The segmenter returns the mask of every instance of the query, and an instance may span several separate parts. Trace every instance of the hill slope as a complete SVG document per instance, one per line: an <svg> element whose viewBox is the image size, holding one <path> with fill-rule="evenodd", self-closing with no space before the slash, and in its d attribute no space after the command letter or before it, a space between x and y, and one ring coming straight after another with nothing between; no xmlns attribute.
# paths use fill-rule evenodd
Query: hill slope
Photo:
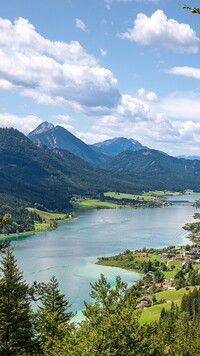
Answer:
<svg viewBox="0 0 200 356"><path fill-rule="evenodd" d="M154 150L143 149L138 151L132 152L128 151L120 154L104 164L104 168L109 169L114 174L124 173L127 179L131 181L136 181L141 184L148 185L150 189L158 189L183 190L190 188L199 191L200 189L200 160L192 160L180 159L170 156L158 151Z"/></svg>
<svg viewBox="0 0 200 356"><path fill-rule="evenodd" d="M33 205L34 203L41 204L50 209L64 210L70 207L70 199L73 194L78 194L85 195L89 194L93 195L108 190L116 190L137 191L143 188L125 180L118 180L111 174L105 171L96 168L69 152L59 149L50 150L43 146L38 147L28 138L18 131L13 129L0 129L0 194L9 194L15 198L21 199L27 203Z"/></svg>
<svg viewBox="0 0 200 356"><path fill-rule="evenodd" d="M36 129L28 134L28 137L35 143L41 145L45 145L48 149L59 148L64 149L92 164L97 165L106 160L106 158L102 153L98 153L85 143L79 139L63 127L59 126L55 126L47 122L43 122L43 123L39 125Z"/></svg>

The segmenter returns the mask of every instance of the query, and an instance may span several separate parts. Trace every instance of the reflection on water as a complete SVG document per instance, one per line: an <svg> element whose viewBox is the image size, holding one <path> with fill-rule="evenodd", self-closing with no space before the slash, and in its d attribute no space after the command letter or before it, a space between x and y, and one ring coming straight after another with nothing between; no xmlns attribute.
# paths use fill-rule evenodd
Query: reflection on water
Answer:
<svg viewBox="0 0 200 356"><path fill-rule="evenodd" d="M14 248L20 269L24 271L25 278L30 283L35 280L40 281L48 281L53 274L58 278L61 289L73 306L73 310L80 310L84 308L83 300L89 300L90 282L95 282L101 273L104 273L112 284L119 273L122 276L123 280L129 283L134 283L140 276L136 273L130 272L112 268L94 265L94 262L98 256L104 256L119 253L127 249L137 249L145 247L160 247L177 244L183 244L187 243L186 234L182 227L186 222L192 221L192 217L196 209L190 206L171 206L166 208L144 209L128 209L100 210L86 211L80 214L79 218L73 221L61 224L57 230L50 232L42 232L30 236L14 238Z"/></svg>

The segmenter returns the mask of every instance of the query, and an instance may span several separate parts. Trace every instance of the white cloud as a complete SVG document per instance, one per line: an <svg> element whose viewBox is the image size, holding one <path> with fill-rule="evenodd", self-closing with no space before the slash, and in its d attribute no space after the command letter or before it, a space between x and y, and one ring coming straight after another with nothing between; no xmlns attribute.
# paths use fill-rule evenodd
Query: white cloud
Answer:
<svg viewBox="0 0 200 356"><path fill-rule="evenodd" d="M64 123L58 123L58 125L63 127L69 131L77 137L83 141L88 144L92 144L94 143L103 141L111 138L111 137L105 134L94 133L90 132L82 132L78 131L71 125Z"/></svg>
<svg viewBox="0 0 200 356"><path fill-rule="evenodd" d="M83 20L82 20L78 18L76 18L76 27L80 29L85 32L88 32L88 30L86 25Z"/></svg>
<svg viewBox="0 0 200 356"><path fill-rule="evenodd" d="M168 19L162 10L157 10L149 17L142 13L138 14L133 27L126 32L121 34L119 38L125 39L146 45L151 45L153 44L162 46L170 49L176 52L181 52L196 53L198 50L199 38L197 37L195 32L188 24L180 23L173 19Z"/></svg>
<svg viewBox="0 0 200 356"><path fill-rule="evenodd" d="M181 101L177 103L174 97L170 105L169 98L164 98L155 102L149 102L137 99L128 95L123 95L120 104L113 110L111 115L106 115L99 120L93 127L93 130L111 137L117 137L122 136L132 138L138 140L144 145L167 152L172 155L187 154L191 154L199 149L200 125L199 119L196 123L195 119L185 118L186 114L184 113L185 105ZM200 94L198 101L198 96L189 98L191 101L186 104L186 112L188 106L188 112L190 107L196 103L195 112L195 117L200 111ZM146 90L140 87L139 92L142 96L146 94ZM182 108L179 112L179 116L175 109L180 107ZM166 109L168 105L168 111L166 115Z"/></svg>
<svg viewBox="0 0 200 356"><path fill-rule="evenodd" d="M200 93L196 92L175 92L163 98L157 103L156 107L158 112L164 112L169 118L174 119L183 120L181 121L190 120L199 121L200 115Z"/></svg>
<svg viewBox="0 0 200 356"><path fill-rule="evenodd" d="M13 128L17 129L25 134L27 134L33 130L40 124L42 123L42 120L36 116L32 115L24 116L18 116L14 114L8 113L0 113L0 121L1 127L5 128L5 127L9 128L13 127Z"/></svg>
<svg viewBox="0 0 200 356"><path fill-rule="evenodd" d="M69 43L49 41L36 32L34 26L24 19L20 18L13 23L11 21L0 18L0 89L8 91L16 92L24 96L29 96L38 103L64 105L71 109L78 112L91 113L105 112L112 107L116 105L120 97L117 81L110 70L99 66L97 59L91 55L90 56L76 40Z"/></svg>
<svg viewBox="0 0 200 356"><path fill-rule="evenodd" d="M56 127L57 125L61 126L72 133L72 134L76 135L76 131L74 127L71 125L64 123L60 122L62 123L58 122L60 123L55 124Z"/></svg>
<svg viewBox="0 0 200 356"><path fill-rule="evenodd" d="M95 143L104 141L109 139L113 137L111 137L105 134L101 134L88 132L76 132L77 137L78 137L82 140L88 144L93 144Z"/></svg>
<svg viewBox="0 0 200 356"><path fill-rule="evenodd" d="M142 99L152 102L150 101L155 101L157 100L157 96L155 92L151 91L149 92L145 92L147 91L143 88L140 88L138 91L138 93L139 97L144 98Z"/></svg>
<svg viewBox="0 0 200 356"><path fill-rule="evenodd" d="M107 56L107 50L105 50L101 48L99 49L102 56L103 57Z"/></svg>
<svg viewBox="0 0 200 356"><path fill-rule="evenodd" d="M63 115L58 115L55 117L59 120L63 121L68 124L69 123L75 120L72 118L72 117L68 115L65 115L61 114Z"/></svg>
<svg viewBox="0 0 200 356"><path fill-rule="evenodd" d="M168 71L168 73L176 75L180 75L188 77L197 78L195 79L200 79L200 68L195 68L186 66L182 66L180 67L174 67Z"/></svg>

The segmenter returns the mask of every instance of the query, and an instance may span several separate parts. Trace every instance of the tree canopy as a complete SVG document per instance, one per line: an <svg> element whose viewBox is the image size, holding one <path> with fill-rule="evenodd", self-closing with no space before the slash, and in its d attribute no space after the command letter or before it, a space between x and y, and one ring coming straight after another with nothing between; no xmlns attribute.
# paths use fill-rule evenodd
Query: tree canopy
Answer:
<svg viewBox="0 0 200 356"><path fill-rule="evenodd" d="M188 6L184 4L182 5L183 9L189 10L193 13L200 14L200 8L192 7Z"/></svg>

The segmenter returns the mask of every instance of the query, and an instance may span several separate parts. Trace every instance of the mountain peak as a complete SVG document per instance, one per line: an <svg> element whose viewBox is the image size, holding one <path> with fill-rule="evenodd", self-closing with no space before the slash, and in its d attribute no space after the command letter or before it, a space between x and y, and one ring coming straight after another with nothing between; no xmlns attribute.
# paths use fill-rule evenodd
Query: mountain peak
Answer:
<svg viewBox="0 0 200 356"><path fill-rule="evenodd" d="M98 153L89 146L63 127L58 125L56 126L46 121L41 124L34 130L28 136L32 141L38 145L44 145L50 149L58 148L66 150L81 158L86 161L95 165L99 164L106 159L103 154Z"/></svg>
<svg viewBox="0 0 200 356"><path fill-rule="evenodd" d="M34 135L40 134L48 131L54 128L54 125L53 124L46 121L43 122L32 131L28 134L28 137L30 137Z"/></svg>
<svg viewBox="0 0 200 356"><path fill-rule="evenodd" d="M139 150L143 148L145 148L140 142L133 139L129 139L122 137L115 137L115 138L100 142L93 145L91 146L94 147L103 153L109 155L109 156L113 156L125 151L129 150L134 151Z"/></svg>

